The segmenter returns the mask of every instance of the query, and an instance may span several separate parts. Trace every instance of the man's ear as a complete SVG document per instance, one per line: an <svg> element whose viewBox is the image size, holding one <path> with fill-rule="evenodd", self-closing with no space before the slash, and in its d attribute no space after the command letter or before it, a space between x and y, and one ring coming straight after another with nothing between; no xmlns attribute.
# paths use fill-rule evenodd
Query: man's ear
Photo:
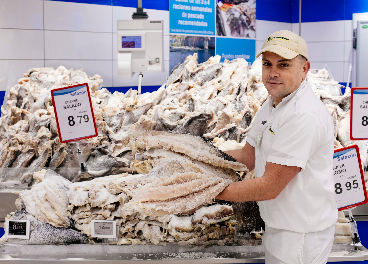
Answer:
<svg viewBox="0 0 368 264"><path fill-rule="evenodd" d="M310 62L309 61L305 61L302 68L303 68L303 72L306 76L310 68Z"/></svg>

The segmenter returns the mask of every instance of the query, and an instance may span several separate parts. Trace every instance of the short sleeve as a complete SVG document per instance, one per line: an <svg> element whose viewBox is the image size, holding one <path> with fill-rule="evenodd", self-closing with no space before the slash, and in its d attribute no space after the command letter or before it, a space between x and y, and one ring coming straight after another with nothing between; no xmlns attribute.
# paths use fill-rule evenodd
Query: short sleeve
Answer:
<svg viewBox="0 0 368 264"><path fill-rule="evenodd" d="M310 157L317 149L322 141L324 127L319 118L312 113L306 112L304 113L294 113L287 118L287 121L282 124L275 132L275 134L271 148L267 157L267 162L290 166L296 166L304 169Z"/></svg>
<svg viewBox="0 0 368 264"><path fill-rule="evenodd" d="M258 121L259 119L260 111L258 111L254 119L252 126L249 131L247 135L246 142L250 144L251 146L255 148L256 147L256 143L255 141L257 134L258 127L259 121Z"/></svg>

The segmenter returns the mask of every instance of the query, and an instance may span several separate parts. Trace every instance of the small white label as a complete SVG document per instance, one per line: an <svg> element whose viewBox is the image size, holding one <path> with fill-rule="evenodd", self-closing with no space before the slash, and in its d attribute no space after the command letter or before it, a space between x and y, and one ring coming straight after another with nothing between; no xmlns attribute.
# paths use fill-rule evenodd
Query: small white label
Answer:
<svg viewBox="0 0 368 264"><path fill-rule="evenodd" d="M333 165L333 170L335 185L334 187L335 191L335 200L339 209L340 210L357 206L361 204L367 203L367 197L364 180L364 176L362 172L360 160L358 151L358 147L355 145L345 148L336 150L334 154Z"/></svg>
<svg viewBox="0 0 368 264"><path fill-rule="evenodd" d="M5 227L5 234L7 238L11 238L26 239L28 240L30 235L30 221L26 220L6 220Z"/></svg>
<svg viewBox="0 0 368 264"><path fill-rule="evenodd" d="M351 107L351 128L350 126L351 136L350 134L352 140L359 140L368 139L368 88L364 89L360 88L352 88L351 91L352 104Z"/></svg>
<svg viewBox="0 0 368 264"><path fill-rule="evenodd" d="M115 239L117 236L116 221L95 220L94 220L92 220L90 224L91 228L91 235L92 237L103 238L111 238Z"/></svg>
<svg viewBox="0 0 368 264"><path fill-rule="evenodd" d="M83 84L79 85L57 89L51 91L53 102L60 140L63 143L88 138L94 137L98 135L97 128L95 123L93 111L89 92L88 88L88 84Z"/></svg>

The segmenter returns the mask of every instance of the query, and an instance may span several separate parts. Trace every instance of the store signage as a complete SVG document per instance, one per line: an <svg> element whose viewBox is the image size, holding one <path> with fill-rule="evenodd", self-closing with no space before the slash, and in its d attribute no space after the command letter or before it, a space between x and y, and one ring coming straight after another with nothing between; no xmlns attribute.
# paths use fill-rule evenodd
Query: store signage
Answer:
<svg viewBox="0 0 368 264"><path fill-rule="evenodd" d="M103 238L110 238L114 239L117 238L117 230L116 221L98 220L92 220L91 223L91 235L92 237Z"/></svg>
<svg viewBox="0 0 368 264"><path fill-rule="evenodd" d="M368 202L367 194L365 186L363 170L362 171L361 163L358 146L354 145L344 148L335 150L334 154L333 163L333 171L335 186L334 185L335 193L335 200L340 211L349 208L355 207L359 205L364 204Z"/></svg>
<svg viewBox="0 0 368 264"><path fill-rule="evenodd" d="M52 98L59 135L61 143L79 140L87 138L96 137L98 134L94 116L88 84L84 83L78 85L55 89L51 91Z"/></svg>
<svg viewBox="0 0 368 264"><path fill-rule="evenodd" d="M351 113L350 128L350 140L364 140L368 139L368 88L351 88L351 108L350 115Z"/></svg>
<svg viewBox="0 0 368 264"><path fill-rule="evenodd" d="M169 0L170 10L170 33L181 34L188 34L211 35L215 35L215 22L216 6L214 0L191 0L187 1L179 0Z"/></svg>
<svg viewBox="0 0 368 264"><path fill-rule="evenodd" d="M29 239L30 233L30 221L26 220L6 220L5 229L5 234L7 238L8 238Z"/></svg>

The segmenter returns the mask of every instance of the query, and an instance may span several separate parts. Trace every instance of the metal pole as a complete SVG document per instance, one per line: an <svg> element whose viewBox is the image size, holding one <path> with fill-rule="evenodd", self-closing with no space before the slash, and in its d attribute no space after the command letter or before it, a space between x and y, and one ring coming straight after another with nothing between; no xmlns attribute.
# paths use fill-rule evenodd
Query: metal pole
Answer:
<svg viewBox="0 0 368 264"><path fill-rule="evenodd" d="M299 0L299 36L301 36L301 12L302 8L301 10L302 4L302 0Z"/></svg>
<svg viewBox="0 0 368 264"><path fill-rule="evenodd" d="M142 0L138 0L138 8L142 8Z"/></svg>

